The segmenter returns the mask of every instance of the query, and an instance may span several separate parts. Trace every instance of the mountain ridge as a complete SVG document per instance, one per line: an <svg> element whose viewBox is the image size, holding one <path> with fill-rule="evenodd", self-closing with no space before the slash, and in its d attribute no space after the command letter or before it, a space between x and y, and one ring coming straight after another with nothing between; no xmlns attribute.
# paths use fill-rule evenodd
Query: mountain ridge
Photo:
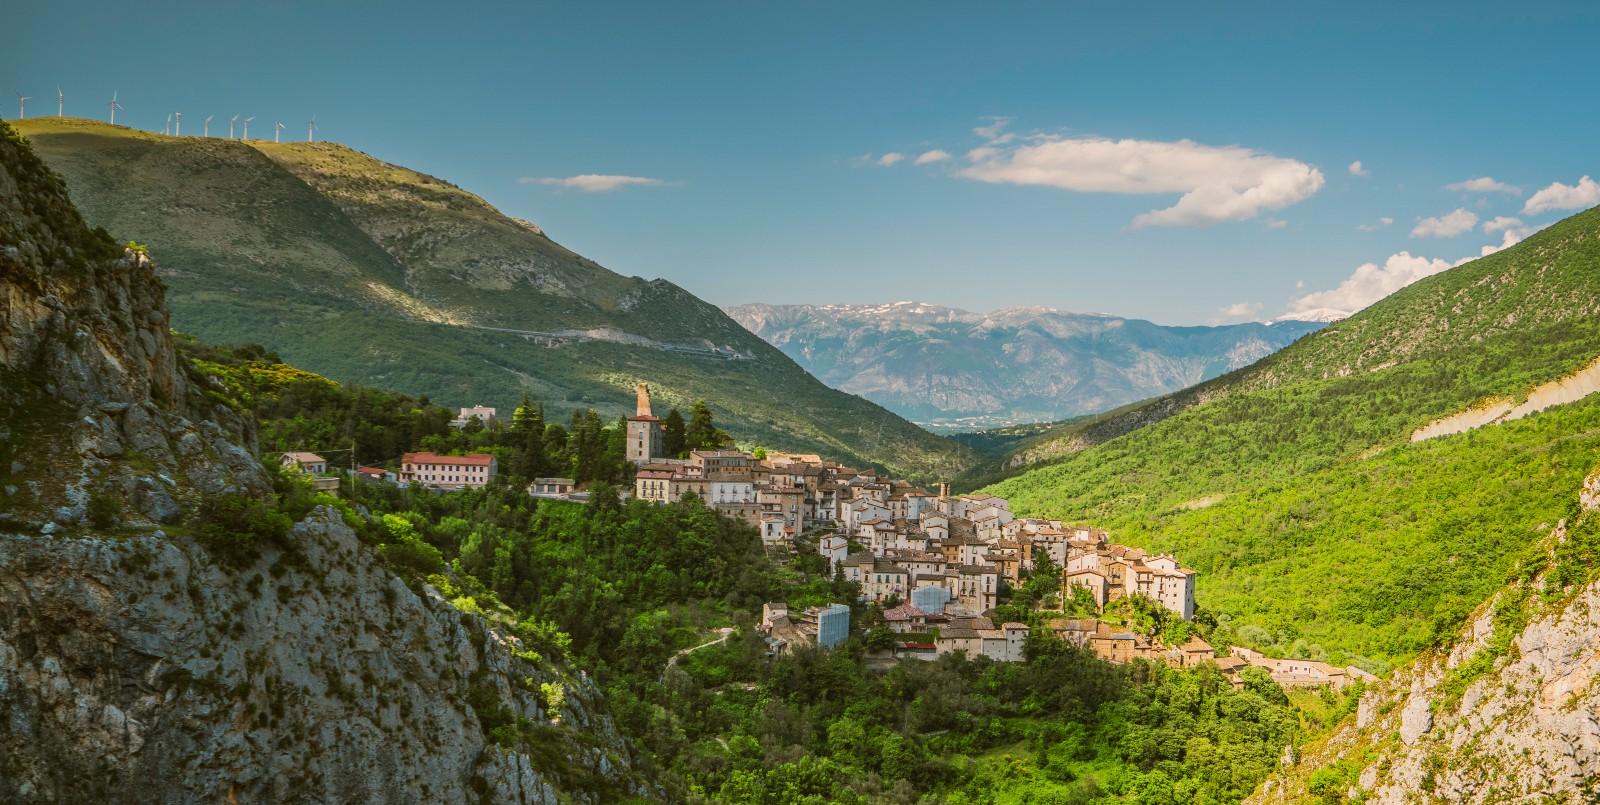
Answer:
<svg viewBox="0 0 1600 805"><path fill-rule="evenodd" d="M330 143L276 143L149 134L90 121L42 119L19 122L40 155L63 175L85 217L124 238L154 244L177 328L213 343L261 342L297 365L331 378L419 394L453 405L487 404L509 410L528 392L558 417L586 407L612 418L633 414L634 385L648 382L663 409L705 399L719 414L719 427L751 444L827 455L859 466L880 466L926 480L956 475L968 461L967 452L862 399L831 390L724 314L671 282L620 276L560 246L536 227L510 218L454 184Z"/></svg>
<svg viewBox="0 0 1600 805"><path fill-rule="evenodd" d="M734 319L837 388L867 397L914 420L937 425L989 426L1060 420L1103 411L1179 390L1255 360L1322 326L1301 322L1172 327L1100 313L1082 313L1037 306L1012 306L982 313L912 300L881 304L783 305L749 304L725 308Z"/></svg>

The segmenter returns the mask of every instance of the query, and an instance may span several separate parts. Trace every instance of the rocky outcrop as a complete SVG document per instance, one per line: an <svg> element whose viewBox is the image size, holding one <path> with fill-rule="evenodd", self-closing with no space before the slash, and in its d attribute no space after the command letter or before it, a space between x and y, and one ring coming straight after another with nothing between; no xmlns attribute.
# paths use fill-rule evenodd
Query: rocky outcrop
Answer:
<svg viewBox="0 0 1600 805"><path fill-rule="evenodd" d="M1413 432L1409 439L1413 442L1465 432L1488 425L1514 421L1557 405L1575 402L1600 390L1600 359L1596 359L1575 373L1534 387L1520 404L1504 400L1490 400L1468 410L1433 421Z"/></svg>
<svg viewBox="0 0 1600 805"><path fill-rule="evenodd" d="M195 540L198 513L216 501L270 501L268 475L254 457L249 416L234 412L175 351L161 285L142 249L118 247L105 232L87 229L56 177L0 122L0 802L594 803L659 796L642 774L643 760L612 724L596 686L473 615L463 614L428 586L403 584L333 508L320 507L282 539L259 537L248 550L216 553Z"/></svg>
<svg viewBox="0 0 1600 805"><path fill-rule="evenodd" d="M1309 801L1362 801L1369 805L1431 801L1459 803L1593 801L1600 767L1600 579L1584 582L1589 568L1578 569L1578 584L1566 586L1575 569L1559 551L1573 539L1595 540L1600 473L1585 479L1577 521L1559 524L1544 545L1552 552L1548 564L1530 569L1479 610L1451 645L1431 652L1365 693L1355 716L1325 738L1306 748L1248 801L1259 805Z"/></svg>
<svg viewBox="0 0 1600 805"><path fill-rule="evenodd" d="M596 687L546 661L525 660L521 643L462 613L425 586L418 594L385 570L332 509L322 509L294 528L287 549L269 548L248 568L222 567L192 541L159 537L52 539L0 534L0 802L459 802L552 803L647 795L636 755L605 714ZM480 714L521 721L539 751L502 749L489 742ZM552 712L544 685L562 687L564 704Z"/></svg>
<svg viewBox="0 0 1600 805"><path fill-rule="evenodd" d="M9 128L0 129L0 401L0 514L15 527L52 532L84 525L91 501L104 499L104 518L169 524L204 496L235 492L258 495L268 490L266 476L246 448L254 439L250 423L223 405L213 404L178 365L161 284L143 252L117 246L105 232L87 228L58 179Z"/></svg>

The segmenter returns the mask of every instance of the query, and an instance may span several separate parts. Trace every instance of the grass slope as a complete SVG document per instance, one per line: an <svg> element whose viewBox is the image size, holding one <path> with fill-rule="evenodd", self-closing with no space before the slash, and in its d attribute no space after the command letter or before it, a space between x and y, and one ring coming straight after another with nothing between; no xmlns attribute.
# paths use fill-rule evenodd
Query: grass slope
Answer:
<svg viewBox="0 0 1600 805"><path fill-rule="evenodd" d="M1123 541L1176 551L1201 574L1199 605L1228 616L1248 641L1289 650L1300 639L1333 652L1391 661L1412 656L1503 580L1507 559L1565 512L1567 491L1592 463L1597 423L1592 402L1578 403L1512 424L1414 445L1408 435L1424 423L1492 397L1519 397L1534 385L1573 372L1600 353L1600 209L1565 220L1520 245L1429 278L1244 370L1121 414L1072 426L1078 449L1056 463L995 484L989 491L1011 498L1014 510L1088 521L1113 529Z"/></svg>
<svg viewBox="0 0 1600 805"><path fill-rule="evenodd" d="M420 394L449 405L486 404L509 408L527 391L561 417L574 407L593 407L608 417L632 412L633 384L649 382L664 407L703 398L721 415L720 426L742 439L776 448L815 452L928 480L954 476L969 453L860 398L828 388L718 310L668 282L622 277L563 248L528 223L508 219L480 199L443 181L394 166L333 143L285 144L157 135L80 119L19 121L40 156L65 177L74 200L91 223L150 246L163 272L175 326L212 343L261 342L294 364L336 379ZM750 361L720 361L610 340L547 346L466 325L496 326L537 331L600 330L673 345L724 348L754 356Z"/></svg>

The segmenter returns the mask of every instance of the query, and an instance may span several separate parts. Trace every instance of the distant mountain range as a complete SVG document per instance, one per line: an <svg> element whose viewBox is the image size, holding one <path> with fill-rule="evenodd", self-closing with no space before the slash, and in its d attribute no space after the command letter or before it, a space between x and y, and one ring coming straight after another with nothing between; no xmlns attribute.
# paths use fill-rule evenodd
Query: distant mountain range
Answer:
<svg viewBox="0 0 1600 805"><path fill-rule="evenodd" d="M967 429L1063 419L1105 411L1137 401L1168 394L1254 362L1325 326L1326 322L1285 320L1217 326L1173 327L1101 314L1062 311L1040 307L1010 307L984 314L912 301L875 305L739 305L724 309L732 318L833 387L859 395L926 426L942 429Z"/></svg>
<svg viewBox="0 0 1600 805"><path fill-rule="evenodd" d="M296 365L337 380L431 396L439 404L513 406L528 392L559 418L579 407L593 407L609 418L633 412L635 382L649 383L662 410L705 398L725 430L741 440L779 449L816 452L857 465L876 465L922 479L950 477L967 463L962 449L858 397L829 388L717 309L669 282L622 276L561 246L532 224L507 217L480 198L454 185L333 143L283 143L159 135L87 120L51 118L16 122L41 157L65 179L73 200L91 224L146 245L160 265L175 328L214 343L260 342Z"/></svg>

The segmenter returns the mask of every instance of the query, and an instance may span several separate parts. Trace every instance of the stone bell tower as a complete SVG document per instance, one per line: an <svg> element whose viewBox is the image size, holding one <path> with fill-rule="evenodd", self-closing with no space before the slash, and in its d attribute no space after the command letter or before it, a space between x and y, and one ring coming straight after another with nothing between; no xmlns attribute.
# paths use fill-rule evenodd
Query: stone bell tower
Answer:
<svg viewBox="0 0 1600 805"><path fill-rule="evenodd" d="M636 415L627 419L627 442L626 453L628 460L641 465L661 456L663 452L663 434L661 422L651 414L651 408L648 385L641 382L636 385L637 402L636 407Z"/></svg>

